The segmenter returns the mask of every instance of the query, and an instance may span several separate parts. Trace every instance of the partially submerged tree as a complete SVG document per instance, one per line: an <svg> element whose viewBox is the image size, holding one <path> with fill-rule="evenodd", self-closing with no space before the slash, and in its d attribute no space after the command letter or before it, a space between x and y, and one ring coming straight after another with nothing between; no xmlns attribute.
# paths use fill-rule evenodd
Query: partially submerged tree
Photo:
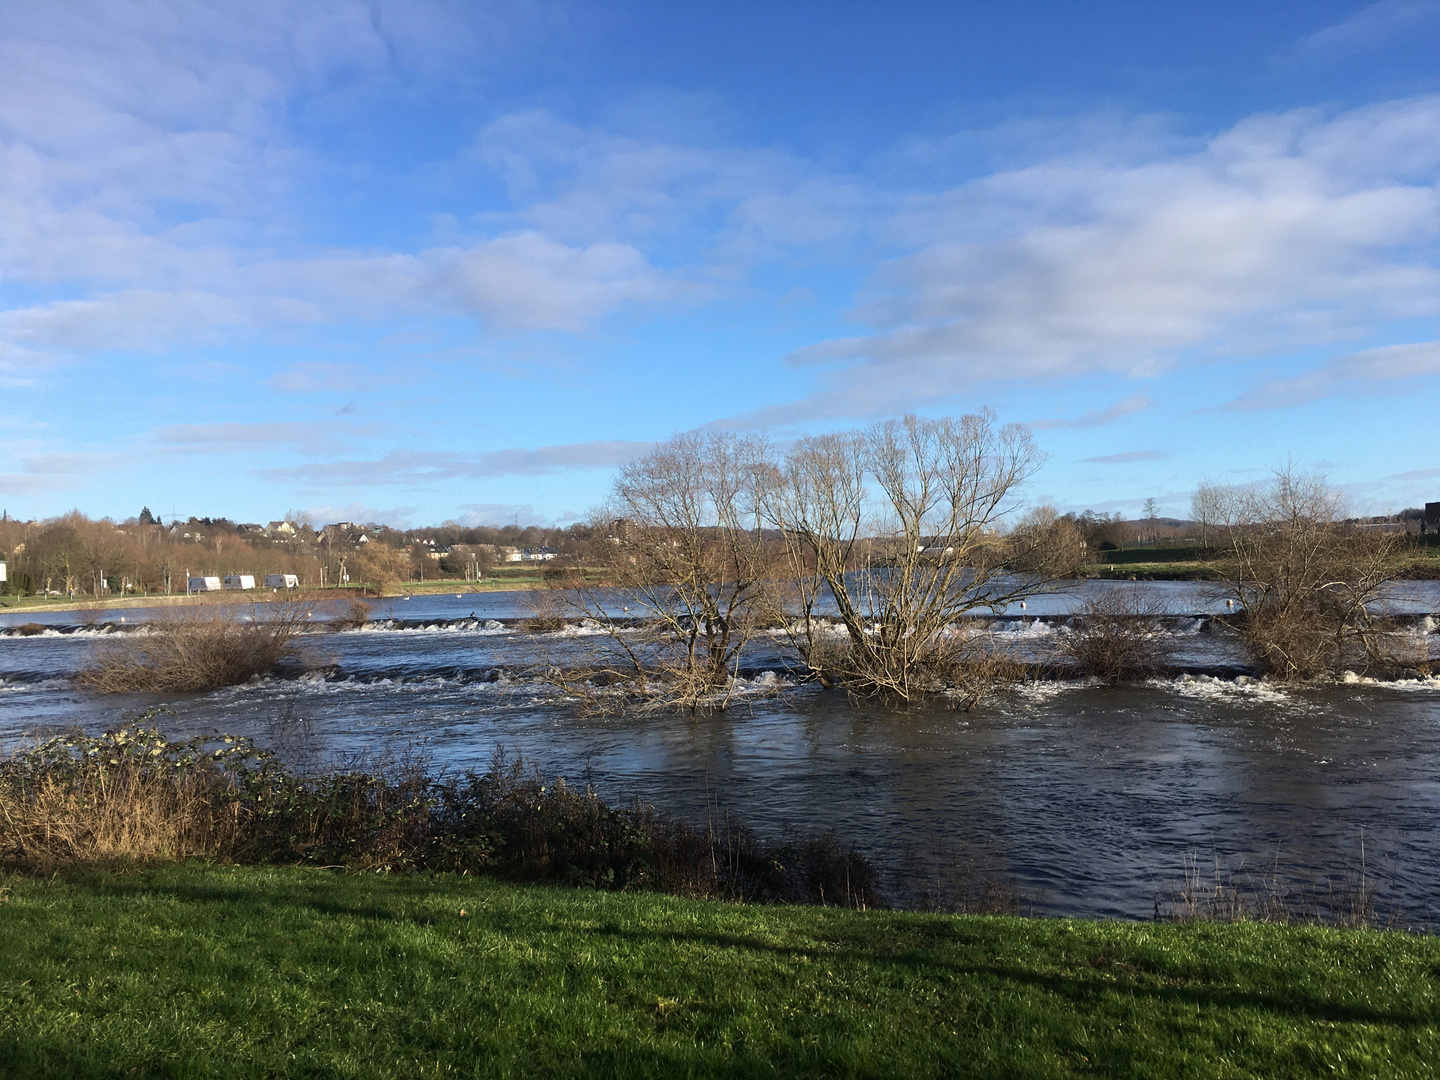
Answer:
<svg viewBox="0 0 1440 1080"><path fill-rule="evenodd" d="M755 627L760 595L768 574L768 555L760 517L760 492L767 472L764 441L727 434L698 435L682 434L621 468L608 503L595 515L587 548L565 573L553 575L552 583L571 612L595 620L607 633L605 654L584 674L587 682L621 680L656 702L723 705L735 674L741 650Z"/></svg>
<svg viewBox="0 0 1440 1080"><path fill-rule="evenodd" d="M1073 664L1076 673L1110 683L1130 682L1148 678L1164 671L1177 646L1171 612L1163 595L1120 587L1106 589L1086 602L1057 637L1057 652Z"/></svg>
<svg viewBox="0 0 1440 1080"><path fill-rule="evenodd" d="M996 527L1017 505L1018 489L1043 460L1027 429L1015 424L997 429L989 412L952 420L909 416L853 433L798 442L775 474L776 485L766 505L786 547L786 558L803 604L797 641L813 669L819 661L826 681L843 682L852 693L907 702L937 690L960 689L973 701L994 673L986 658L994 655L955 625L958 618L975 610L999 610L1035 591L1033 579L1008 574L1006 563L1013 554ZM818 646L814 613L822 590L831 597L848 642L843 652ZM872 503L865 478L873 476L878 492Z"/></svg>
<svg viewBox="0 0 1440 1080"><path fill-rule="evenodd" d="M1369 606L1381 596L1397 534L1358 528L1344 521L1342 496L1318 474L1306 474L1289 465L1276 471L1270 483L1252 488L1226 487L1211 494L1225 538L1220 566L1240 613L1238 624L1243 640L1267 672L1281 678L1308 678L1352 664L1384 663L1381 631Z"/></svg>

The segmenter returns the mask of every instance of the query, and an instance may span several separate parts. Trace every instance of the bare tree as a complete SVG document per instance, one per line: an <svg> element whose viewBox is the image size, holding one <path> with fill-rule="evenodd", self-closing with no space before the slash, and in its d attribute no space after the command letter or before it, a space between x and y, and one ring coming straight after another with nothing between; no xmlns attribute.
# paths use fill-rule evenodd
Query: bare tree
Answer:
<svg viewBox="0 0 1440 1080"><path fill-rule="evenodd" d="M765 595L770 620L781 626L815 678L826 687L837 686L844 676L847 648L841 648L832 621L821 613L829 596L846 632L865 626L865 614L857 608L846 583L848 573L861 565L870 549L861 533L867 526L866 449L863 434L849 431L800 439L769 473L764 489L767 520L778 528L783 541L774 580Z"/></svg>
<svg viewBox="0 0 1440 1080"><path fill-rule="evenodd" d="M1087 601L1057 639L1059 653L1073 663L1080 674L1111 683L1134 681L1150 677L1163 671L1176 649L1170 610L1164 599L1147 593L1110 589Z"/></svg>
<svg viewBox="0 0 1440 1080"><path fill-rule="evenodd" d="M1154 543L1158 538L1159 534L1158 523L1158 502L1152 497L1148 497L1143 504L1143 512L1146 523L1147 539L1150 543Z"/></svg>
<svg viewBox="0 0 1440 1080"><path fill-rule="evenodd" d="M1011 555L1008 563L1013 569L1054 579L1072 576L1086 559L1088 544L1079 524L1072 514L1060 515L1051 503L1043 502L1028 509L1010 535Z"/></svg>
<svg viewBox="0 0 1440 1080"><path fill-rule="evenodd" d="M950 419L905 418L876 425L863 432L801 441L778 471L779 490L769 500L770 515L785 541L792 574L798 570L798 595L811 601L801 612L807 646L815 653L813 606L821 584L830 595L849 641L844 654L825 657L830 681L841 681L854 693L908 702L936 690L959 687L972 699L981 691L969 677L983 654L972 636L956 630L956 619L976 609L999 610L1035 591L1033 579L1008 575L1005 564L1012 553L996 528L1015 507L1019 488L1043 459L1027 430L1015 424L997 429L989 412ZM865 478L873 477L879 495L871 504Z"/></svg>
<svg viewBox="0 0 1440 1080"><path fill-rule="evenodd" d="M410 559L405 553L394 547L377 541L371 543L352 557L353 576L375 588L377 595L383 595L385 590L404 577L410 570Z"/></svg>
<svg viewBox="0 0 1440 1080"><path fill-rule="evenodd" d="M1320 474L1306 474L1290 464L1276 471L1268 485L1220 490L1216 499L1227 538L1222 565L1231 595L1241 610L1240 627L1244 641L1269 673L1284 678L1307 677L1338 669L1343 663L1384 663L1380 633L1368 605L1380 597L1396 540L1395 534L1357 529L1343 521L1343 500Z"/></svg>
<svg viewBox="0 0 1440 1080"><path fill-rule="evenodd" d="M1210 533L1225 517L1225 502L1228 489L1207 479L1200 482L1191 498L1191 515L1201 528L1201 547L1208 550L1212 538Z"/></svg>
<svg viewBox="0 0 1440 1080"><path fill-rule="evenodd" d="M682 434L621 468L608 503L595 515L588 548L565 573L552 574L552 583L571 611L597 621L607 632L607 655L590 677L601 675L608 682L620 678L654 702L725 706L743 646L755 628L762 586L767 577L767 548L761 527L759 492L767 469L764 442L729 434Z"/></svg>

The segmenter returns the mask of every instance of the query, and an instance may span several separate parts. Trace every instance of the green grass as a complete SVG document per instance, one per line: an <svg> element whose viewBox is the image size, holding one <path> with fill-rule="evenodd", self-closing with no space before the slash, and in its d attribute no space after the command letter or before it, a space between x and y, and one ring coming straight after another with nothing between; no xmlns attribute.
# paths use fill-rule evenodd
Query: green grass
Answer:
<svg viewBox="0 0 1440 1080"><path fill-rule="evenodd" d="M346 876L315 870L191 865L64 879L0 877L0 1075L18 1077L163 1076L419 1077L424 1076L1204 1076L1430 1076L1440 1055L1440 941L1398 933L1247 925L1169 926L730 906L668 897L522 887L470 878Z"/></svg>

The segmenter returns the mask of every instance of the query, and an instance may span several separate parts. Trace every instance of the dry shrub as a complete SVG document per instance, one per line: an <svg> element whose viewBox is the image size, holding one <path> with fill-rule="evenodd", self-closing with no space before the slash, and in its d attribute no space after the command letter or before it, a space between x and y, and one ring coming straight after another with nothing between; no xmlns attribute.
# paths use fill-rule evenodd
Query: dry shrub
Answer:
<svg viewBox="0 0 1440 1080"><path fill-rule="evenodd" d="M1016 657L1011 641L972 620L959 620L908 650L898 651L894 649L855 651L846 642L841 651L829 659L830 669L852 700L878 701L901 707L937 698L968 711L993 694L1022 680L1028 672L1025 664ZM877 637L886 631L883 627L875 627Z"/></svg>
<svg viewBox="0 0 1440 1080"><path fill-rule="evenodd" d="M607 889L642 889L755 902L801 902L873 907L880 903L874 871L864 857L832 834L793 837L778 845L765 843L728 815L715 814L705 829L661 814L645 803L613 808L591 791L544 780L521 760L497 760L488 772L436 778L413 760L383 768L299 774L247 740L227 737L168 743L156 729L136 723L98 737L70 734L0 762L0 861L38 871L124 860L175 860L191 857L373 869L485 873L514 880L560 882Z"/></svg>
<svg viewBox="0 0 1440 1080"><path fill-rule="evenodd" d="M18 625L13 632L17 636L39 636L44 634L47 628L45 625L37 623L32 622Z"/></svg>
<svg viewBox="0 0 1440 1080"><path fill-rule="evenodd" d="M1148 678L1163 670L1176 647L1170 629L1169 608L1162 599L1133 591L1108 590L1087 603L1077 615L1072 626L1058 638L1058 650L1077 667L1080 673L1107 682L1135 681Z"/></svg>
<svg viewBox="0 0 1440 1080"><path fill-rule="evenodd" d="M1287 924L1296 923L1367 927L1387 924L1375 909L1379 885L1365 863L1363 841L1358 868L1319 876L1308 881L1291 880L1282 871L1278 852L1271 867L1231 872L1222 869L1217 855L1212 872L1203 870L1195 853L1186 854L1183 884L1167 905L1156 899L1155 918L1178 922L1224 922L1257 921Z"/></svg>
<svg viewBox="0 0 1440 1080"><path fill-rule="evenodd" d="M234 812L235 785L223 771L209 766L196 744L169 744L153 729L126 727L97 738L73 735L53 739L0 765L0 859L44 872L68 865L95 865L121 860L178 859L197 856L222 857L234 852L240 827Z"/></svg>
<svg viewBox="0 0 1440 1080"><path fill-rule="evenodd" d="M372 608L370 604L362 600L354 599L347 602L338 602L332 606L332 613L327 624L334 631L350 630L363 628L370 621Z"/></svg>
<svg viewBox="0 0 1440 1080"><path fill-rule="evenodd" d="M302 660L296 637L305 631L308 612L304 603L254 605L247 616L227 607L190 612L177 619L152 623L146 630L100 643L74 680L81 689L94 693L195 692L243 683L255 676L271 672L283 660Z"/></svg>
<svg viewBox="0 0 1440 1080"><path fill-rule="evenodd" d="M1321 476L1305 474L1287 465L1262 487L1218 489L1215 493L1226 529L1227 543L1217 567L1224 573L1238 613L1235 619L1241 638L1270 676L1299 680L1336 672L1347 666L1386 665L1378 649L1379 629L1369 606L1380 597L1393 568L1393 558L1400 536L1355 528L1346 522L1342 498Z"/></svg>
<svg viewBox="0 0 1440 1080"><path fill-rule="evenodd" d="M564 629L566 625L566 605L559 595L551 591L537 590L527 596L528 615L521 624L521 628L524 632L534 635L554 633Z"/></svg>

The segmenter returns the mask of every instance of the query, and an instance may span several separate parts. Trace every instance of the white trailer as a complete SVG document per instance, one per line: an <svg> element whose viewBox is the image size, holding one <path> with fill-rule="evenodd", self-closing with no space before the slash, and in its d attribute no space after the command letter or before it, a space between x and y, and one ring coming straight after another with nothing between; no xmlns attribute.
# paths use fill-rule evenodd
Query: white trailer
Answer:
<svg viewBox="0 0 1440 1080"><path fill-rule="evenodd" d="M192 576L188 578L187 591L191 593L200 593L218 591L222 590L221 578L217 576L204 576L198 577Z"/></svg>
<svg viewBox="0 0 1440 1080"><path fill-rule="evenodd" d="M7 582L7 565L4 560L0 560L0 583Z"/></svg>
<svg viewBox="0 0 1440 1080"><path fill-rule="evenodd" d="M253 575L236 574L224 576L223 588L228 591L246 591L256 589L255 579Z"/></svg>
<svg viewBox="0 0 1440 1080"><path fill-rule="evenodd" d="M295 589L299 587L298 575L290 574L269 574L264 577L264 586L274 589Z"/></svg>

